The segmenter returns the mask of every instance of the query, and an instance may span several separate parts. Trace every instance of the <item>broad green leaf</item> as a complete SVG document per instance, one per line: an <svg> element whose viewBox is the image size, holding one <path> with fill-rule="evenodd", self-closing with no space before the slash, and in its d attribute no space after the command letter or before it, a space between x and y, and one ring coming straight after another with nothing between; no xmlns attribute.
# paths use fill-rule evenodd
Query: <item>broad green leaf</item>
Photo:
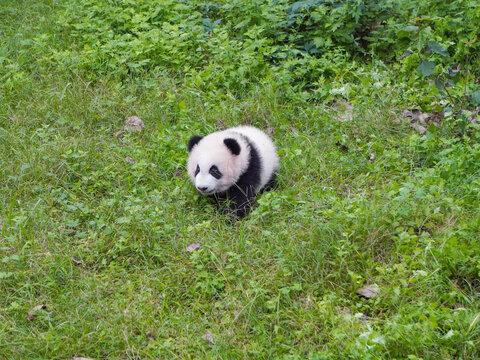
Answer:
<svg viewBox="0 0 480 360"><path fill-rule="evenodd" d="M477 91L473 92L471 98L472 96L472 101L475 106L480 105L480 90L475 90Z"/></svg>
<svg viewBox="0 0 480 360"><path fill-rule="evenodd" d="M417 27L419 26L403 26L405 27L401 27L397 33L397 37L400 39L405 38L409 38L409 37L413 35L411 34L417 32L419 28Z"/></svg>
<svg viewBox="0 0 480 360"><path fill-rule="evenodd" d="M401 29L408 32L411 32L418 31L419 27L417 26L411 25L407 25L409 26L405 26Z"/></svg>
<svg viewBox="0 0 480 360"><path fill-rule="evenodd" d="M432 63L434 62L428 60L424 60L418 67L417 70L422 76L426 77L431 75L434 74L435 63Z"/></svg>
<svg viewBox="0 0 480 360"><path fill-rule="evenodd" d="M452 87L456 87L456 85L454 81L450 79L446 80L446 82Z"/></svg>
<svg viewBox="0 0 480 360"><path fill-rule="evenodd" d="M436 41L430 40L427 45L428 45L428 47L432 52L443 56L446 57L448 56L448 51L438 43Z"/></svg>
<svg viewBox="0 0 480 360"><path fill-rule="evenodd" d="M445 86L443 82L439 79L437 79L439 78L435 79L435 85L439 92L442 96L445 96L445 94L444 90Z"/></svg>

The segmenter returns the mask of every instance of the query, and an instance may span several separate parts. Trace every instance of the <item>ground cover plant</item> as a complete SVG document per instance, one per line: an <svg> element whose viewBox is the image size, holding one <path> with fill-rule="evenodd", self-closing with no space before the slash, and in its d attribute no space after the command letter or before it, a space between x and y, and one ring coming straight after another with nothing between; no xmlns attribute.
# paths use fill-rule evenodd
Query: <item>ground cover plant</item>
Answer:
<svg viewBox="0 0 480 360"><path fill-rule="evenodd" d="M480 144L479 4L473 0L448 1L422 0L414 4L406 1L320 0L295 1L65 0L1 0L0 5L0 359L155 359L159 358L270 359L472 359L480 356ZM278 146L281 163L278 188L261 196L251 215L231 225L208 200L196 194L185 172L186 143L192 134L205 133L240 124L252 124L270 132ZM125 131L125 120L136 115L145 125L141 131Z"/></svg>

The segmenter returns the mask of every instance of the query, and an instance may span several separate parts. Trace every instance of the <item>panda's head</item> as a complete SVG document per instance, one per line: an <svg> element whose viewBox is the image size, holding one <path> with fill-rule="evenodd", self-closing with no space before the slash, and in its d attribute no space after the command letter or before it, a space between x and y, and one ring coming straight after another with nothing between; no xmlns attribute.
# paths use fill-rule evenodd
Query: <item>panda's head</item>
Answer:
<svg viewBox="0 0 480 360"><path fill-rule="evenodd" d="M236 183L239 178L248 167L248 159L249 153L245 141L238 133L216 132L204 137L194 136L189 140L188 145L189 156L187 166L188 173L191 180L199 192L205 195L211 195L224 192Z"/></svg>

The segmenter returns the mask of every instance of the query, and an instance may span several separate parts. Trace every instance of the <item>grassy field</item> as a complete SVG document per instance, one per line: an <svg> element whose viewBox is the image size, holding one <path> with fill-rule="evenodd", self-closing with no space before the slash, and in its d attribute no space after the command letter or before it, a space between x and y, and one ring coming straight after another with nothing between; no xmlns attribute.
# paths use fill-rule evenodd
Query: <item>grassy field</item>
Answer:
<svg viewBox="0 0 480 360"><path fill-rule="evenodd" d="M214 12L224 20L215 26L182 2L165 1L158 12L163 32L141 32L156 22L143 19L153 1L96 1L0 0L0 359L173 359L472 359L480 356L480 128L476 121L474 90L479 78L472 69L464 82L443 98L409 69L416 69L422 56L387 65L373 54L349 59L346 50L331 49L320 57L264 61L272 44L267 24L282 14L247 1L232 1ZM243 220L230 225L211 202L197 194L185 171L189 136L248 123L271 132L281 158L278 188L259 197L256 208ZM225 30L237 11L253 6L243 41ZM142 132L119 134L128 116L140 116L145 126ZM431 116L421 124L412 109ZM433 120L436 106L442 106L442 120ZM375 289L375 296L360 296L361 289ZM190 243L200 243L200 251L185 251ZM473 99L459 110L461 96ZM249 38L258 42L251 52ZM177 36L182 27L190 30Z"/></svg>

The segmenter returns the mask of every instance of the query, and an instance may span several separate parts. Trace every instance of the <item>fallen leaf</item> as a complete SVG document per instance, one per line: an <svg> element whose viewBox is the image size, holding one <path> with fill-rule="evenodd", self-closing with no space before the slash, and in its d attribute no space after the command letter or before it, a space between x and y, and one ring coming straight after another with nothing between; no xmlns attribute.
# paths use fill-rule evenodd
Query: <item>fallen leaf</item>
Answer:
<svg viewBox="0 0 480 360"><path fill-rule="evenodd" d="M295 135L298 135L298 131L296 129L291 126L290 125L289 131Z"/></svg>
<svg viewBox="0 0 480 360"><path fill-rule="evenodd" d="M78 265L83 265L83 262L82 261L77 259L73 256L71 257L75 264Z"/></svg>
<svg viewBox="0 0 480 360"><path fill-rule="evenodd" d="M405 119L402 119L402 118L398 116L394 116L392 120L392 121L396 123L400 123Z"/></svg>
<svg viewBox="0 0 480 360"><path fill-rule="evenodd" d="M413 117L413 113L409 110L403 110L402 112L402 116L407 117Z"/></svg>
<svg viewBox="0 0 480 360"><path fill-rule="evenodd" d="M402 112L402 116L410 121L411 127L416 130L421 134L425 134L428 128L424 125L432 124L438 126L439 122L445 117L443 111L434 111L430 114L424 113L417 109L413 109L411 110L405 110Z"/></svg>
<svg viewBox="0 0 480 360"><path fill-rule="evenodd" d="M360 322L365 323L367 323L369 321L369 317L362 313L357 313L353 316L356 318L360 320Z"/></svg>
<svg viewBox="0 0 480 360"><path fill-rule="evenodd" d="M309 295L307 293L307 297L305 298L300 298L300 300L303 304L305 308L309 308L312 305L313 301Z"/></svg>
<svg viewBox="0 0 480 360"><path fill-rule="evenodd" d="M345 122L353 120L353 114L351 110L346 110L345 112L337 114L339 115L335 117L333 117L337 120L341 122Z"/></svg>
<svg viewBox="0 0 480 360"><path fill-rule="evenodd" d="M186 252L192 252L200 250L201 246L199 243L192 243L188 245L185 249Z"/></svg>
<svg viewBox="0 0 480 360"><path fill-rule="evenodd" d="M202 336L202 340L203 340L208 343L214 345L215 343L213 339L212 333L208 330L206 330L204 334Z"/></svg>
<svg viewBox="0 0 480 360"><path fill-rule="evenodd" d="M424 113L417 109L413 109L411 110L404 110L402 113L403 116L411 119L410 121L413 123L417 122L421 122L424 123L424 121L428 118L428 114Z"/></svg>
<svg viewBox="0 0 480 360"><path fill-rule="evenodd" d="M139 117L135 116L132 116L128 118L125 123L125 130L127 131L134 132L132 131L140 132L143 130L144 126L143 122L142 121Z"/></svg>
<svg viewBox="0 0 480 360"><path fill-rule="evenodd" d="M184 172L182 169L176 169L174 176L175 177L177 178L182 176Z"/></svg>
<svg viewBox="0 0 480 360"><path fill-rule="evenodd" d="M80 357L73 357L73 360L94 360L90 358Z"/></svg>
<svg viewBox="0 0 480 360"><path fill-rule="evenodd" d="M357 294L362 296L368 299L373 297L380 293L380 290L378 286L374 285L370 285L356 291Z"/></svg>
<svg viewBox="0 0 480 360"><path fill-rule="evenodd" d="M339 311L340 314L344 314L347 315L351 314L351 310L348 308L340 308Z"/></svg>
<svg viewBox="0 0 480 360"><path fill-rule="evenodd" d="M467 119L469 122L474 124L477 123L477 118L480 113L480 106L478 106L467 118Z"/></svg>
<svg viewBox="0 0 480 360"><path fill-rule="evenodd" d="M335 97L335 101L334 105L339 109L337 110L343 110L343 112L338 112L338 115L333 118L341 122L344 122L353 120L353 106L347 102L341 99Z"/></svg>
<svg viewBox="0 0 480 360"><path fill-rule="evenodd" d="M37 305L31 310L27 313L27 319L28 321L32 321L34 319L35 315L36 312L43 309L46 309L46 306L44 305Z"/></svg>
<svg viewBox="0 0 480 360"><path fill-rule="evenodd" d="M398 59L398 61L399 61L411 55L412 54L408 51L404 52Z"/></svg>
<svg viewBox="0 0 480 360"><path fill-rule="evenodd" d="M421 124L425 124L427 119L429 118L429 115L425 113L420 113L418 116L418 120Z"/></svg>
<svg viewBox="0 0 480 360"><path fill-rule="evenodd" d="M226 127L224 123L218 118L216 118L217 125L219 126L219 129L225 129Z"/></svg>
<svg viewBox="0 0 480 360"><path fill-rule="evenodd" d="M445 116L443 111L433 111L428 118L429 123L433 123L436 127L438 124L444 117Z"/></svg>
<svg viewBox="0 0 480 360"><path fill-rule="evenodd" d="M271 137L273 137L275 135L275 131L273 127L268 127L267 130L267 134Z"/></svg>
<svg viewBox="0 0 480 360"><path fill-rule="evenodd" d="M115 136L117 140L117 143L120 143L122 138L125 134L127 132L123 131L118 131L120 132L115 133Z"/></svg>
<svg viewBox="0 0 480 360"><path fill-rule="evenodd" d="M353 110L353 106L347 102L341 99L337 98L335 98L335 101L340 104L344 105L347 110Z"/></svg>
<svg viewBox="0 0 480 360"><path fill-rule="evenodd" d="M123 160L125 160L125 162L127 162L131 164L136 164L136 162L133 158L129 157L127 157Z"/></svg>

